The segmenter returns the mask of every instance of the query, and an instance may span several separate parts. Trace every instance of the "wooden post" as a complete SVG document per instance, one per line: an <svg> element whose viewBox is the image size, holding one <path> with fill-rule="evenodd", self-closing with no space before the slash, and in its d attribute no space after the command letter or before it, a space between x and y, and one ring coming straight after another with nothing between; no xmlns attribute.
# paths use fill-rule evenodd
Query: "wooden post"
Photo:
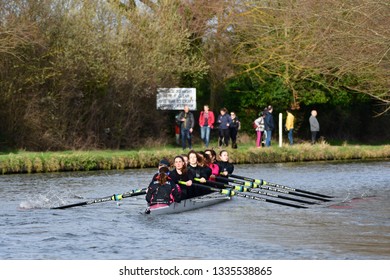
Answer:
<svg viewBox="0 0 390 280"><path fill-rule="evenodd" d="M282 147L282 142L283 138L281 137L283 137L282 132L283 132L282 117L282 113L279 113L279 147Z"/></svg>

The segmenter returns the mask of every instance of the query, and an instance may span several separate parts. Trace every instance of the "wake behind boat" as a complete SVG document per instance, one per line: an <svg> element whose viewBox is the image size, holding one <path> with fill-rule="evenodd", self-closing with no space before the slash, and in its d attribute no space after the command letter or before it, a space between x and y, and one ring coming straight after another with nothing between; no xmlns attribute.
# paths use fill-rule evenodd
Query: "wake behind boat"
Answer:
<svg viewBox="0 0 390 280"><path fill-rule="evenodd" d="M180 202L175 202L169 205L167 204L157 204L147 207L144 213L150 215L171 214L184 212L206 207L231 200L231 196L226 195L218 193L213 193L202 196L200 196L184 200Z"/></svg>

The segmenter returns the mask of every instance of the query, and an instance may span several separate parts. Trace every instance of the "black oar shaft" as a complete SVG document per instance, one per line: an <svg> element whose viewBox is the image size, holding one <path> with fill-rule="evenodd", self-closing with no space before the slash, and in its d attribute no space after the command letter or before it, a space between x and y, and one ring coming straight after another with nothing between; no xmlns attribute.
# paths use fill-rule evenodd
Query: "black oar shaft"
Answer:
<svg viewBox="0 0 390 280"><path fill-rule="evenodd" d="M232 196L235 195L237 196L255 200L260 201L272 203L297 208L308 208L305 206L299 205L281 201L261 197L247 194L229 189L221 189L202 184L192 183L194 186L206 188L210 190L224 194L227 194ZM223 185L226 187L231 187L231 186L223 184L223 183L211 181L207 181L207 183L218 185ZM183 183L185 182L180 182Z"/></svg>
<svg viewBox="0 0 390 280"><path fill-rule="evenodd" d="M291 197L282 195L274 194L276 193L266 192L259 189L264 189L270 190L268 189L270 188L253 185L253 188L242 185L235 186L221 183L222 182L207 181L208 184L213 184L213 183L222 187L229 188L233 188L234 190L246 192L251 192L256 193L267 196L271 196L271 197L283 199L297 202L309 204L317 204L316 202L308 201ZM236 184L239 184L237 180L231 180L227 178L222 177L216 177L217 181L219 179L223 180L232 181ZM287 192L282 192L285 193L289 193Z"/></svg>
<svg viewBox="0 0 390 280"><path fill-rule="evenodd" d="M290 187L278 184L268 182L264 181L263 180L263 184L277 188L285 189L291 191L303 193L310 195L317 196L325 198L333 198L330 196L321 194L313 192L303 190L299 189L295 189ZM325 200L328 201L330 200Z"/></svg>
<svg viewBox="0 0 390 280"><path fill-rule="evenodd" d="M263 189L275 192L287 194L301 197L308 198L314 200L326 201L330 201L330 200L322 198L323 197L317 197L300 193L289 191L283 189L279 189L272 187L264 185L257 185L256 183L252 182L250 183L236 180L223 177L217 177L216 176L217 180L233 182L233 183L242 185L246 187L250 187L251 189L255 189L260 188L258 189ZM305 203L312 204L317 204L314 202L309 202L305 201ZM274 196L274 194L273 194L270 196ZM271 194L269 192L268 195L269 195ZM293 199L288 199L291 200L295 200ZM298 199L297 202L299 202Z"/></svg>
<svg viewBox="0 0 390 280"><path fill-rule="evenodd" d="M121 194L115 194L111 196L106 197L89 201L85 201L83 202L60 206L51 208L52 209L64 209L73 207L89 205L91 204L104 202L109 201L113 201L111 200L117 201L122 199L125 198L139 195L146 194L146 189L138 189L132 191Z"/></svg>
<svg viewBox="0 0 390 280"><path fill-rule="evenodd" d="M239 179L246 181L252 182L261 185L267 185L272 186L278 188L284 189L290 191L305 193L310 195L319 196L325 198L334 198L331 196L326 195L299 189L293 188L288 186L277 184L265 181L266 180L250 178L233 174L229 174L229 177L231 177Z"/></svg>
<svg viewBox="0 0 390 280"><path fill-rule="evenodd" d="M250 192L256 193L264 195L271 196L277 198L286 199L284 200L289 200L302 203L313 205L313 204L317 204L316 202L310 201L305 200L291 197L285 196L263 191L262 190L253 188L253 189L250 190Z"/></svg>
<svg viewBox="0 0 390 280"><path fill-rule="evenodd" d="M330 200L325 198L319 197L314 196L302 193L300 193L293 191L288 191L283 189L279 189L274 187L263 185L264 186L259 186L258 187L262 189L266 189L271 191L285 193L285 194L289 194L297 196L321 201L326 202L330 201ZM256 184L255 187L257 187L257 186Z"/></svg>
<svg viewBox="0 0 390 280"><path fill-rule="evenodd" d="M113 200L115 200L111 198L114 196L109 196L111 197L100 198L102 199L97 199L89 201L85 201L83 202L77 203L66 205L61 206L52 208L53 209L62 209L74 207L87 205L97 203L109 201Z"/></svg>
<svg viewBox="0 0 390 280"><path fill-rule="evenodd" d="M278 201L261 197L250 195L245 194L240 192L235 192L235 195L247 198L261 201L268 202L281 205L288 206L296 208L308 208L305 206L294 204L286 203L288 202Z"/></svg>

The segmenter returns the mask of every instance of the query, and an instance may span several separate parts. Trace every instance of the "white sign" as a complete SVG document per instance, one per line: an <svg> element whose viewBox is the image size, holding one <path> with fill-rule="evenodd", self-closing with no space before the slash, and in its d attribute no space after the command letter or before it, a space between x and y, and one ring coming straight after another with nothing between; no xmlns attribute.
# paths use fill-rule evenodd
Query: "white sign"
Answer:
<svg viewBox="0 0 390 280"><path fill-rule="evenodd" d="M184 105L188 105L190 110L196 110L196 88L159 88L157 95L157 109L164 110L184 110Z"/></svg>

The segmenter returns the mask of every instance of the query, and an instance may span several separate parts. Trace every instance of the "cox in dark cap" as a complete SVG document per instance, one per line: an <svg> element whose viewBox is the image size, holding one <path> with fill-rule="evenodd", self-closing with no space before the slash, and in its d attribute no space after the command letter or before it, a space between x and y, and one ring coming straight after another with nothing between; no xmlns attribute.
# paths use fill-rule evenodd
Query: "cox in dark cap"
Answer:
<svg viewBox="0 0 390 280"><path fill-rule="evenodd" d="M162 159L161 159L159 163L159 167L165 166L168 167L170 166L170 162L165 158L164 158Z"/></svg>

